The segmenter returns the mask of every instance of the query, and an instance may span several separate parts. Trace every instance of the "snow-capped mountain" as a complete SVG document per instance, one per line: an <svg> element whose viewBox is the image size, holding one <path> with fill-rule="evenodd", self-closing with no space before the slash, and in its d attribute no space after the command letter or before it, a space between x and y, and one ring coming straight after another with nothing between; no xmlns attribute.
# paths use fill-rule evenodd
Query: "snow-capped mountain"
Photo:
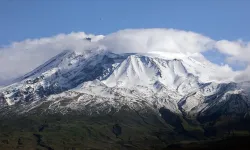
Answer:
<svg viewBox="0 0 250 150"><path fill-rule="evenodd" d="M210 115L221 112L226 113L246 113L250 104L249 95L249 83L224 83L212 82L213 73L216 73L216 67L200 55L186 55L182 53L153 52L142 54L129 53L121 54L116 54L99 47L99 48L82 52L77 52L69 50L61 53L48 61L31 72L15 80L15 83L0 89L0 102L1 106L12 105L19 103L23 104L22 109L15 110L21 112L27 112L45 103L49 102L48 110L58 112L67 113L69 109L74 110L81 111L92 114L92 113L109 112L113 109L118 110L124 106L128 106L133 109L146 108L153 110L158 113L159 109L163 107L172 111L178 114L201 115Z"/></svg>

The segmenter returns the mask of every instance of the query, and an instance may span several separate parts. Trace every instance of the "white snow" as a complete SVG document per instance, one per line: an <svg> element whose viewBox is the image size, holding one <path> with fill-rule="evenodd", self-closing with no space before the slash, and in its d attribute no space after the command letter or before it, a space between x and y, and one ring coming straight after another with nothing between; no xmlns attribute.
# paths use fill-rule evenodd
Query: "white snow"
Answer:
<svg viewBox="0 0 250 150"><path fill-rule="evenodd" d="M181 52L167 52L157 51L154 51L147 53L144 55L149 55L157 58L161 58L169 60L178 59L182 60L185 68L188 72L198 77L201 82L220 82L220 83L232 81L234 80L230 77L232 74L232 72L228 71L228 77L225 76L225 70L222 71L223 67L212 63L205 58L204 56L199 53L195 53L185 54ZM224 76L225 77L219 80L218 79L218 74L220 74L223 73Z"/></svg>

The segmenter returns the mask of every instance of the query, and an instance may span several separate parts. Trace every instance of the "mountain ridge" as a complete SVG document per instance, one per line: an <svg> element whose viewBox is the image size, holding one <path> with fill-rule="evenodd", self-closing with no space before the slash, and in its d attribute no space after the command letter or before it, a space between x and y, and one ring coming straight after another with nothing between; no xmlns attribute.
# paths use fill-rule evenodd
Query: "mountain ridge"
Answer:
<svg viewBox="0 0 250 150"><path fill-rule="evenodd" d="M90 50L79 53L72 51L65 51L51 59L34 70L20 78L17 82L0 90L2 99L9 105L13 105L20 102L24 104L29 101L39 101L39 99L51 99L60 95L66 95L72 91L76 91L79 95L84 94L96 96L114 98L115 94L125 98L124 104L129 104L136 103L138 107L143 105L143 101L137 102L138 97L144 98L153 109L163 107L170 109L171 111L179 113L184 110L193 114L199 114L201 110L207 108L209 104L207 99L214 99L214 97L226 99L223 95L236 92L242 90L241 84L208 82L205 82L197 75L211 71L212 66L207 66L203 64L210 64L205 61L201 63L194 59L181 53L167 53L164 56L163 53L156 53L138 54L134 53L122 54L115 54L104 49L100 48L94 50ZM109 103L110 107L116 104L112 100L104 102ZM219 104L220 99L216 101L215 105ZM220 88L228 85L229 88ZM207 71L201 71L205 69L208 68ZM250 95L247 95L247 101ZM200 57L201 60L205 59Z"/></svg>

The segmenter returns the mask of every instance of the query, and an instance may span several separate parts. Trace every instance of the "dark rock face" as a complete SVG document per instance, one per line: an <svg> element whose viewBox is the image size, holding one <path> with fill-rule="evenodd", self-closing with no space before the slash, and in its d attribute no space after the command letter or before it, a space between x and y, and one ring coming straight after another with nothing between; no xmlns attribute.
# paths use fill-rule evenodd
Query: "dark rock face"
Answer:
<svg viewBox="0 0 250 150"><path fill-rule="evenodd" d="M5 105L6 103L6 101L3 94L1 92L0 95L0 105Z"/></svg>
<svg viewBox="0 0 250 150"><path fill-rule="evenodd" d="M217 131L215 127L211 126L210 126L204 129L204 136L211 137L215 137L217 133Z"/></svg>
<svg viewBox="0 0 250 150"><path fill-rule="evenodd" d="M197 119L202 123L206 122L215 121L221 117L222 116L232 116L230 117L237 116L244 116L248 111L249 107L245 97L239 94L232 94L227 96L227 100L223 101L219 103L215 102L210 104L209 108L203 112L204 113L198 115Z"/></svg>
<svg viewBox="0 0 250 150"><path fill-rule="evenodd" d="M49 150L55 150L49 146L45 145L43 141L42 140L42 136L38 134L33 134L37 139L37 145L38 145Z"/></svg>
<svg viewBox="0 0 250 150"><path fill-rule="evenodd" d="M179 130L184 130L183 125L182 127L182 122L179 116L176 114L167 109L162 107L163 108L160 108L159 112L161 113L162 117L166 122L167 123Z"/></svg>
<svg viewBox="0 0 250 150"><path fill-rule="evenodd" d="M85 39L89 41L93 40L89 37L85 38Z"/></svg>
<svg viewBox="0 0 250 150"><path fill-rule="evenodd" d="M167 124L169 124L174 127L174 131L179 134L185 135L190 137L191 138L198 139L200 135L199 136L200 132L199 134L200 131L196 132L198 133L197 136L194 132L194 134L191 134L186 130L184 125L183 124L184 120L184 116L180 116L180 115L170 111L170 110L167 109L162 107L159 111L161 115L162 119L164 119ZM198 126L192 123L188 123L187 121L188 126L192 124L196 126ZM190 120L185 120L188 121L192 121Z"/></svg>
<svg viewBox="0 0 250 150"><path fill-rule="evenodd" d="M116 136L117 137L122 134L122 129L120 125L119 124L115 124L112 129L112 131Z"/></svg>

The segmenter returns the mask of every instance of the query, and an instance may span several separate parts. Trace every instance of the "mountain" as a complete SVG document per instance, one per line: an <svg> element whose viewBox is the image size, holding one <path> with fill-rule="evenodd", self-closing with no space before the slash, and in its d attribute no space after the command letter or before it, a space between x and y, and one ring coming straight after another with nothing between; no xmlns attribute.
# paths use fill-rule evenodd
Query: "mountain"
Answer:
<svg viewBox="0 0 250 150"><path fill-rule="evenodd" d="M68 107L72 109L81 109L90 103L93 108L97 111L104 109L110 110L111 108L120 109L124 104L134 108L149 107L156 111L162 107L166 108L176 113L186 113L194 115L201 115L204 113L218 112L221 105L228 102L224 111L242 113L248 112L249 101L248 84L232 83L225 83L209 82L209 78L215 70L213 65L201 56L188 56L181 53L171 53L155 52L143 54L115 54L99 47L98 49L90 50L79 53L69 50L61 53L29 73L15 80L15 83L1 89L1 103L9 105L20 103L29 105L29 102L34 102L41 103L38 101L48 100L54 103L58 103L58 97L65 97L74 99L74 97L79 96L77 102L69 101L67 105L63 106L62 109ZM239 101L239 106L231 106L230 101L233 99ZM103 108L97 108L103 103ZM93 98L98 99L93 102ZM115 102L117 98L120 102Z"/></svg>
<svg viewBox="0 0 250 150"><path fill-rule="evenodd" d="M230 96L235 94L244 95L242 99L248 105L249 94L244 93L244 89L242 84L232 83L223 83L209 82L209 78L215 70L213 65L200 56L188 56L181 53L171 53L155 52L143 54L115 54L103 49L99 48L97 49L85 51L81 53L73 51L65 51L54 57L34 70L19 78L12 84L1 89L1 97L6 101L7 105L13 105L17 103L27 103L31 101L38 101L42 99L48 99L53 101L54 97L61 97L61 95L68 95L83 94L87 96L99 96L103 99L107 98L111 99L106 102L113 106L117 106L112 100L119 95L127 99L124 103L132 104L133 100L139 97L145 99L150 106L158 109L164 106L174 112L180 112L180 106L182 111L189 112L193 114L197 114L210 108L208 105L216 105L223 101L230 99ZM248 84L244 84L245 90Z"/></svg>
<svg viewBox="0 0 250 150"><path fill-rule="evenodd" d="M69 50L62 52L34 70L15 80L13 84L0 88L0 115L4 118L12 116L26 116L39 115L43 116L60 114L65 116L69 115L71 119L82 115L86 118L91 118L91 123L96 117L105 122L109 120L105 115L112 116L111 122L117 122L117 119L122 120L123 124L136 126L144 124L142 128L149 132L151 137L153 131L148 126L154 126L155 130L159 128L165 132L157 132L157 136L153 134L159 139L161 135L164 141L170 139L164 135L169 135L170 130L174 131L177 138L186 139L181 136L185 136L192 139L203 138L203 134L212 133L214 128L222 128L228 126L228 122L233 121L236 129L243 130L248 130L247 124L248 124L250 100L249 92L250 86L249 82L240 83L228 82L216 82L211 80L216 71L216 67L202 56L197 54L191 55L186 55L182 53L178 53L154 52L142 54L130 53L116 54L100 48L79 52ZM140 129L128 127L134 131L139 133ZM110 134L106 130L104 134ZM242 118L245 125L242 125ZM99 128L94 131L99 131Z"/></svg>

